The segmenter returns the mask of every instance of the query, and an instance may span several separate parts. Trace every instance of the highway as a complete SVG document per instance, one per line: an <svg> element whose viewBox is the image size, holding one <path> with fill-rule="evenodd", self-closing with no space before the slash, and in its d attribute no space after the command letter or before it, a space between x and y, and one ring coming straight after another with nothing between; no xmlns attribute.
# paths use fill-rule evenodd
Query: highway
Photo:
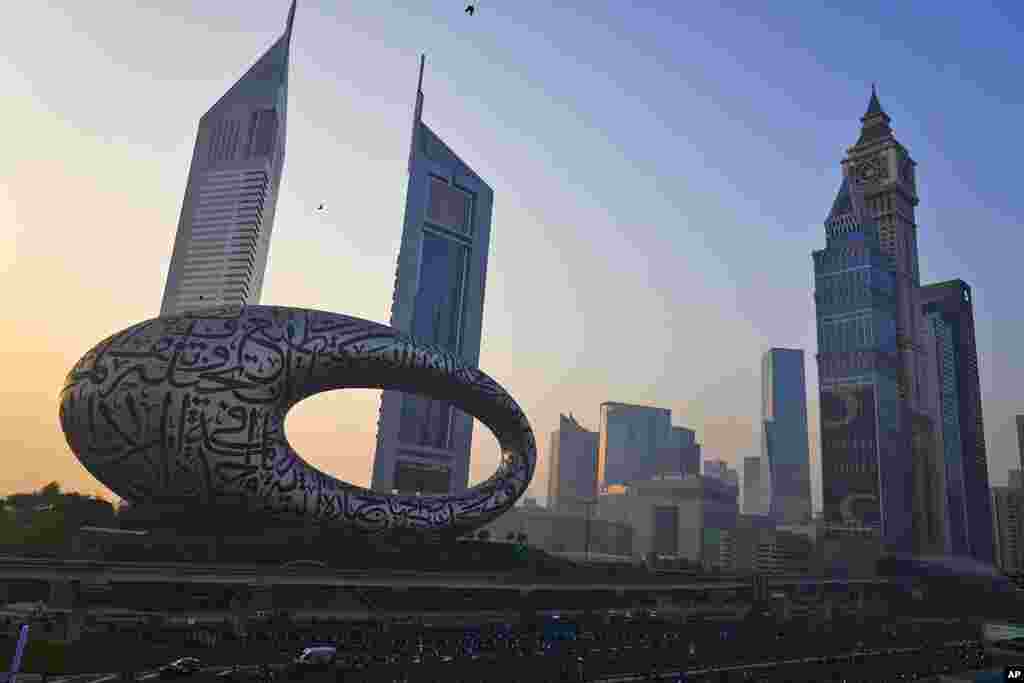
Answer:
<svg viewBox="0 0 1024 683"><path fill-rule="evenodd" d="M740 590L750 588L750 582L742 577L727 577L716 581L672 580L670 575L648 582L631 582L625 578L621 581L593 583L544 582L517 574L450 573L386 570L340 570L328 568L288 568L264 565L210 565L175 563L152 563L46 559L3 556L0 560L0 580L80 581L84 584L121 583L187 583L245 585L253 587L291 585L352 587L438 587L468 589L583 591L668 591L677 590L700 591ZM827 584L846 585L888 583L883 579L827 579L797 576L769 577L768 586L776 588Z"/></svg>
<svg viewBox="0 0 1024 683"><path fill-rule="evenodd" d="M923 653L923 649L919 647L904 647L854 651L837 655L805 657L721 666L659 671L656 675L660 680L674 680L681 676L694 677L726 673L754 673L770 671L789 666L837 665L855 655L864 659ZM49 679L48 683L115 683L119 678L119 674L86 674L58 677ZM588 683L637 683L651 680L649 672L633 674L609 676L597 678L588 678ZM154 669L140 673L136 680L143 681L151 681L159 678L159 671ZM204 667L200 672L216 675L231 668L231 666L216 666ZM18 678L24 683L35 683L31 675ZM945 643L945 647L956 647L959 643Z"/></svg>

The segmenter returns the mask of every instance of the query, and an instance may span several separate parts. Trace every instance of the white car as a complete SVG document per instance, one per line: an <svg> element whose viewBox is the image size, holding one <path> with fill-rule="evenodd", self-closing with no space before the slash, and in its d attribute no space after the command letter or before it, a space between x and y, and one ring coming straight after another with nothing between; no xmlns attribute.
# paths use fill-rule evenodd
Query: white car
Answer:
<svg viewBox="0 0 1024 683"><path fill-rule="evenodd" d="M337 648L333 646L317 646L306 648L300 652L293 662L297 668L316 668L329 666L334 662L337 656Z"/></svg>

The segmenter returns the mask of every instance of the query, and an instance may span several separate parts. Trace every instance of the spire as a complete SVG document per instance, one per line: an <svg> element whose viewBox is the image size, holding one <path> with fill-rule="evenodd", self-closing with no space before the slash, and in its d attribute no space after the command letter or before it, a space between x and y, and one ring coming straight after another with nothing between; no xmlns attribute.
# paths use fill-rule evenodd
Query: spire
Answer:
<svg viewBox="0 0 1024 683"><path fill-rule="evenodd" d="M881 107L877 94L875 84L872 83L871 95L867 110L861 118L862 128L860 136L856 144L871 143L885 138L892 135L890 124L891 119Z"/></svg>
<svg viewBox="0 0 1024 683"><path fill-rule="evenodd" d="M296 9L297 0L293 0L290 7L287 19L286 26L285 34L290 38L293 26Z"/></svg>
<svg viewBox="0 0 1024 683"><path fill-rule="evenodd" d="M425 54L421 54L416 98L415 119L417 123L421 120L423 99L422 86L425 63Z"/></svg>
<svg viewBox="0 0 1024 683"><path fill-rule="evenodd" d="M871 95L866 113L865 113L864 118L866 118L885 113L881 107L877 95L875 83L872 83Z"/></svg>
<svg viewBox="0 0 1024 683"><path fill-rule="evenodd" d="M412 167L419 136L419 132L422 115L423 99L422 86L425 63L425 54L421 54L416 99L414 110L414 117L412 135L410 144L409 163L409 171L412 172Z"/></svg>

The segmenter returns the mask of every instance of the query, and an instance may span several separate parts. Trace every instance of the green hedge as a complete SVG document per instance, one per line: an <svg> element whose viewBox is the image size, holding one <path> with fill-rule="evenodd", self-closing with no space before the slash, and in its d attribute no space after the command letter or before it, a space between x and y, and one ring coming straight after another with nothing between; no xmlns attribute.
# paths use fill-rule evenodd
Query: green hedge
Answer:
<svg viewBox="0 0 1024 683"><path fill-rule="evenodd" d="M33 641L31 633L22 658L21 671L28 673L59 672L66 671L68 664L67 652L68 645L61 642L37 639ZM7 638L0 645L0 665L6 671L12 661L16 647L16 640Z"/></svg>

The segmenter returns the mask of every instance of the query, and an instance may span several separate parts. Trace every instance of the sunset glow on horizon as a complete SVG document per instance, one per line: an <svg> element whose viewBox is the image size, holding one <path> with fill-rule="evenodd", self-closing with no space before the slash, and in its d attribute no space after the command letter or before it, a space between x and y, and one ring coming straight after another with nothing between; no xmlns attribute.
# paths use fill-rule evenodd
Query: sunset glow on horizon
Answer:
<svg viewBox="0 0 1024 683"><path fill-rule="evenodd" d="M937 16L925 4L864 3L861 16L798 1L787 15L663 3L632 11L613 3L489 3L469 21L456 2L339 3L299 0L291 55L287 150L262 303L332 311L387 323L402 225L409 139L419 53L427 52L424 119L495 191L480 367L513 394L532 422L541 456L530 494L544 499L548 435L569 412L596 431L602 401L617 401L671 408L673 423L695 429L705 458L723 459L742 470L743 457L760 453L760 355L769 346L805 349L814 505L821 508L812 250L825 246L824 221L841 179L839 160L856 138L873 79L899 139L918 163L921 283L961 278L973 288L990 481L1001 485L1017 462L1013 414L1024 413L1024 328L1018 296L1023 214L1015 164L1024 99L1013 77L1024 65L1019 18L988 6ZM0 52L0 77L8 84L5 162L0 164L0 336L0 449L7 461L0 478L3 495L59 481L64 488L114 498L71 454L57 419L57 395L71 366L100 339L158 314L199 118L279 35L289 3L115 2L95 6L56 0L21 5L19 27ZM380 392L351 389L318 395L294 408L285 426L291 445L314 465L354 484L369 485ZM487 478L499 463L497 440L477 422L470 481ZM878 42L879 23L893 27L893 38Z"/></svg>

